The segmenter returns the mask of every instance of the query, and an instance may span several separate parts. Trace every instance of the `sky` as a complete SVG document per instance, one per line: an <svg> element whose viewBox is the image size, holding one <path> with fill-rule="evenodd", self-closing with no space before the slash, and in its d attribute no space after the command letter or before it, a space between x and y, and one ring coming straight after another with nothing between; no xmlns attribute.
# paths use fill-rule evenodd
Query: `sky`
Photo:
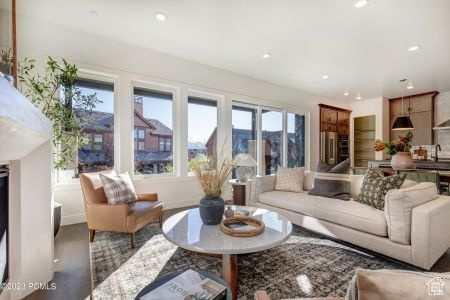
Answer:
<svg viewBox="0 0 450 300"><path fill-rule="evenodd" d="M217 107L206 106L190 103L188 106L188 140L191 142L201 142L205 144L217 125ZM144 117L152 119L157 119L169 128L173 129L172 110L172 101L163 99L159 99L148 97L143 97L143 103ZM98 111L114 113L114 93L110 91L96 90L88 88L81 88L82 94L91 94L96 93L97 97L101 102L97 104L95 110ZM269 131L278 131L282 129L282 112L269 111L262 114L262 129ZM239 110L232 110L232 123L234 128L245 129L251 129L251 113ZM288 114L288 132L294 132L294 114Z"/></svg>

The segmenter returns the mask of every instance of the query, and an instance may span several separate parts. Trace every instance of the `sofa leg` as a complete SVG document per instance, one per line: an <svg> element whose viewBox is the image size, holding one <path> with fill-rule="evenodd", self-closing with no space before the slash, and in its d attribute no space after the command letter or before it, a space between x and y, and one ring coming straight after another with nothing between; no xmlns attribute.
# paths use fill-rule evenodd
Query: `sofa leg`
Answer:
<svg viewBox="0 0 450 300"><path fill-rule="evenodd" d="M162 228L163 222L163 213L159 218L159 222L160 228Z"/></svg>
<svg viewBox="0 0 450 300"><path fill-rule="evenodd" d="M91 243L93 242L95 234L95 230L91 229L89 229L89 239Z"/></svg>
<svg viewBox="0 0 450 300"><path fill-rule="evenodd" d="M131 248L135 248L135 232L131 233L130 232L131 240Z"/></svg>

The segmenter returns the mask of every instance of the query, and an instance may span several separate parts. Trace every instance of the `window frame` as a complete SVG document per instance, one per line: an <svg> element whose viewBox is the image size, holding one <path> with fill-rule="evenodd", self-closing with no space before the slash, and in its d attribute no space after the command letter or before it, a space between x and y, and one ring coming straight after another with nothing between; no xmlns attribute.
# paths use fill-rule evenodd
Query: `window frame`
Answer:
<svg viewBox="0 0 450 300"><path fill-rule="evenodd" d="M184 157L187 171L186 176L190 178L195 177L194 173L189 171L188 141L189 135L189 99L192 98L202 101L215 103L216 111L216 149L216 153L219 153L219 149L223 146L218 142L222 140L222 136L226 136L222 131L225 129L220 125L221 119L221 115L224 111L223 107L224 97L223 95L216 94L203 91L195 90L187 90L186 101L186 147L185 152L186 156Z"/></svg>
<svg viewBox="0 0 450 300"><path fill-rule="evenodd" d="M180 177L179 152L180 152L179 145L180 127L177 121L177 117L179 113L180 93L180 88L176 86L163 84L164 83L155 82L144 80L135 79L131 81L130 87L131 95L130 105L131 115L131 129L134 130L134 107L133 103L135 94L134 89L140 89L172 94L172 138L174 146L172 148L172 161L173 173L143 174L135 174L135 159L134 142L131 143L131 164L132 178L138 181L150 179L178 178ZM156 163L159 169L160 163ZM158 140L158 151L159 149L159 138Z"/></svg>
<svg viewBox="0 0 450 300"><path fill-rule="evenodd" d="M120 121L118 112L119 110L119 88L118 90L119 82L119 76L113 73L100 71L79 67L78 69L77 78L82 80L91 81L96 81L114 85L113 86L113 97L114 119L113 145L114 157L114 165L112 169L116 172L120 171L121 165L121 152L119 138L119 130L116 130ZM56 183L59 185L72 185L74 184L79 185L79 178L62 179L61 177L60 170L55 170ZM92 139L91 142L91 149L94 150L94 142L93 133L90 132L86 134L91 134ZM61 150L59 148L55 150L58 152Z"/></svg>

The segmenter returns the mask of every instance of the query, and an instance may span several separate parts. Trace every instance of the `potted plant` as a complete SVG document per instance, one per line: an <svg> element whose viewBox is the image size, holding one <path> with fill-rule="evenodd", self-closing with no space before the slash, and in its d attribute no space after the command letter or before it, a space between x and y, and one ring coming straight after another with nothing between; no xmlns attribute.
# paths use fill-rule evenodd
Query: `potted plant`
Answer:
<svg viewBox="0 0 450 300"><path fill-rule="evenodd" d="M12 69L13 59L11 55L11 49L2 49L0 52L0 75L2 76L12 84L14 83L14 80L12 76Z"/></svg>
<svg viewBox="0 0 450 300"><path fill-rule="evenodd" d="M203 191L204 195L199 204L200 216L205 225L215 225L220 224L224 213L224 201L221 197L222 193L222 188L228 177L237 159L230 159L224 155L223 148L220 157L218 158L214 155L198 155L190 161L190 166L197 178Z"/></svg>
<svg viewBox="0 0 450 300"><path fill-rule="evenodd" d="M410 152L412 145L413 132L409 131L405 136L399 136L399 139L396 141L384 142L378 139L375 143L375 151L385 151L385 153L391 155L391 167L395 170L410 169L414 169L414 163Z"/></svg>
<svg viewBox="0 0 450 300"><path fill-rule="evenodd" d="M96 105L99 101L95 94L87 95L82 94L80 89L76 85L78 69L75 64L71 64L64 60L60 63L49 56L46 66L45 71L43 75L36 72L35 60L26 58L18 64L18 79L21 85L21 92L52 122L53 128L53 144L54 152L53 161L55 169L65 168L78 162L78 154L77 150L89 142L84 130L84 124L88 124L93 116L92 112ZM55 232L55 236L60 225L61 215L61 204L55 203L54 208Z"/></svg>

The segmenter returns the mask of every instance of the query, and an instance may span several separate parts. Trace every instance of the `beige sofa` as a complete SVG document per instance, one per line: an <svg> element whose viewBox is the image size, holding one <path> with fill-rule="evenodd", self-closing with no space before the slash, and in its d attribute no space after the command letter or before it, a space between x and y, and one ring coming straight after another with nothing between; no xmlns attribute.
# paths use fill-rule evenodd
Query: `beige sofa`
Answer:
<svg viewBox="0 0 450 300"><path fill-rule="evenodd" d="M412 208L411 232L410 243L406 244L392 241L388 235L388 227L384 211L353 201L347 201L310 195L306 192L311 189L314 181L314 172L306 172L304 179L304 192L298 193L279 191L275 191L276 175L256 177L251 182L247 205L263 208L278 212L289 218L293 223L306 228L379 253L416 266L429 270L434 264L450 246L450 196L439 196L435 199ZM351 175L351 192L353 198L359 193L364 175ZM415 184L415 182L405 181L403 188Z"/></svg>

